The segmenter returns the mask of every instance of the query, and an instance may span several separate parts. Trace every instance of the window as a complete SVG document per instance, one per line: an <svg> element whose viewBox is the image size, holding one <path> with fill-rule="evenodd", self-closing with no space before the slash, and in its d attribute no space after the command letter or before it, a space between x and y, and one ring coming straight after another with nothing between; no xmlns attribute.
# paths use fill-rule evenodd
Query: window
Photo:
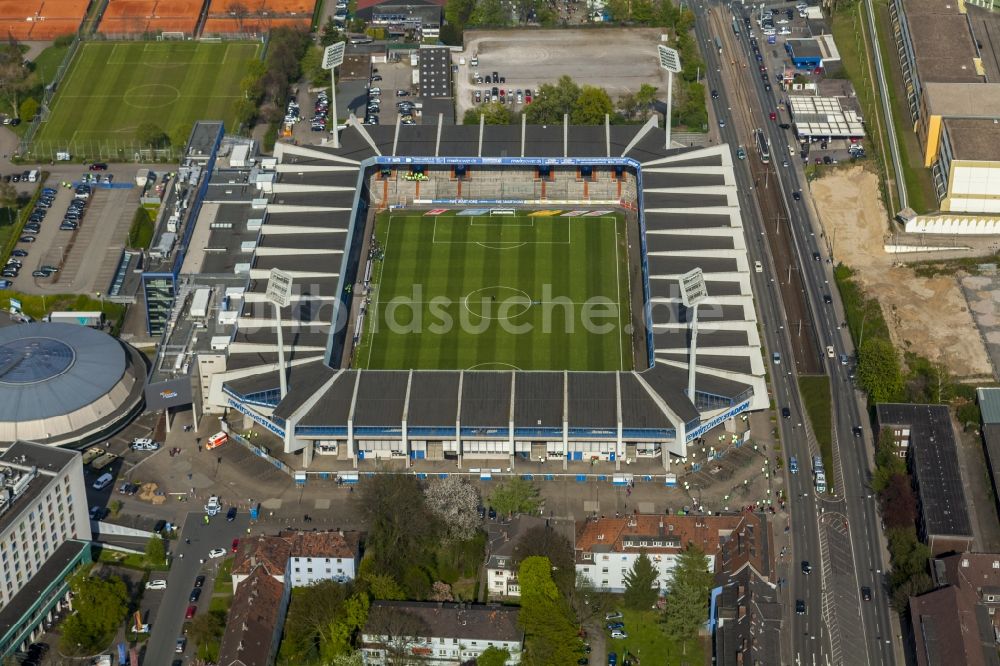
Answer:
<svg viewBox="0 0 1000 666"><path fill-rule="evenodd" d="M607 574L609 571L608 567L603 567L602 569L602 573L605 574Z"/></svg>
<svg viewBox="0 0 1000 666"><path fill-rule="evenodd" d="M603 585L601 586L605 588L609 587L607 579L603 579L601 585Z"/></svg>

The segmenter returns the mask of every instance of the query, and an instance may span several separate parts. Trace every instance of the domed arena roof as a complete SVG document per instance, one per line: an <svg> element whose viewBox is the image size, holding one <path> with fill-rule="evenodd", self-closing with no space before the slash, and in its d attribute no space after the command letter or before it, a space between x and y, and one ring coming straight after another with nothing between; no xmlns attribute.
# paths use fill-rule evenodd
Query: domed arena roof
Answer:
<svg viewBox="0 0 1000 666"><path fill-rule="evenodd" d="M136 389L141 396L144 372L141 363L137 369L134 357L135 352L114 338L100 331L77 325L40 322L0 327L0 440L31 439L37 441L59 440L74 432L82 434L110 421L115 421L132 411Z"/></svg>

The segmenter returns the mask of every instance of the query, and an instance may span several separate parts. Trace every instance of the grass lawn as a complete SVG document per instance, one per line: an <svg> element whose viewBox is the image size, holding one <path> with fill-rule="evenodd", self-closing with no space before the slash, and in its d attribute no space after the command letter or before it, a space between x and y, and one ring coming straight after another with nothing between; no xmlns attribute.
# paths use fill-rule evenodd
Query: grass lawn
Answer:
<svg viewBox="0 0 1000 666"><path fill-rule="evenodd" d="M128 247L135 249L148 249L155 231L155 220L158 213L159 206L155 205L145 205L137 208L131 224L128 239Z"/></svg>
<svg viewBox="0 0 1000 666"><path fill-rule="evenodd" d="M131 159L136 147L136 130L141 123L151 122L171 136L184 134L197 119L221 119L229 126L233 125L234 101L239 98L239 83L249 62L258 57L261 47L257 42L200 43L191 42L88 42L80 48L54 100L49 118L42 124L32 152L43 155L58 150L68 150L75 155L113 155L120 152L123 158Z"/></svg>
<svg viewBox="0 0 1000 666"><path fill-rule="evenodd" d="M150 563L145 555L121 552L105 548L102 548L98 560L103 563L114 564L124 567L139 570L160 571L169 571L169 566L165 563L161 562L153 564Z"/></svg>
<svg viewBox="0 0 1000 666"><path fill-rule="evenodd" d="M63 45L52 45L43 50L34 60L35 71L43 83L48 83L52 81L59 66L61 64L69 50L69 44Z"/></svg>
<svg viewBox="0 0 1000 666"><path fill-rule="evenodd" d="M799 387L808 416L821 451L825 470L829 471L832 480L833 459L832 454L832 407L830 381L828 375L799 375ZM833 491L832 482L828 486L828 490ZM799 464L808 466L808 461Z"/></svg>
<svg viewBox="0 0 1000 666"><path fill-rule="evenodd" d="M13 290L0 290L0 307L9 307L9 299L13 297L20 300L22 305L22 312L37 320L41 319L51 311L103 311L107 321L111 322L113 332L117 332L124 317L126 305L107 301L102 302L90 296L78 294L36 295L19 293Z"/></svg>
<svg viewBox="0 0 1000 666"><path fill-rule="evenodd" d="M697 640L689 641L686 646L667 635L659 621L659 613L655 611L637 611L623 610L625 629L629 637L623 640L607 640L608 651L618 654L618 661L620 665L627 651L639 658L642 666L665 666L686 664L691 665L704 664L704 657L701 642Z"/></svg>
<svg viewBox="0 0 1000 666"><path fill-rule="evenodd" d="M374 260L372 279L373 290L362 340L355 352L354 367L384 369L496 369L612 371L632 369L628 275L624 216L614 213L594 217L532 214L525 210L509 216L459 215L457 211L434 215L429 212L384 212L377 218L375 234L384 257Z"/></svg>

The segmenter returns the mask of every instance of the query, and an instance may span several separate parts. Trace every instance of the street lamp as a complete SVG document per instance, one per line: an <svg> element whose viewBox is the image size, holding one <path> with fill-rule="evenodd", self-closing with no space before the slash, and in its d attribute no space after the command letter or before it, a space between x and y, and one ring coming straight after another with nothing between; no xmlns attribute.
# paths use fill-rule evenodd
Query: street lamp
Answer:
<svg viewBox="0 0 1000 666"><path fill-rule="evenodd" d="M327 46L324 52L322 68L330 70L331 74L331 93L330 97L331 107L331 119L333 147L339 149L338 118L337 113L335 79L335 68L339 66L343 63L346 46L346 42L337 42L337 43Z"/></svg>
<svg viewBox="0 0 1000 666"><path fill-rule="evenodd" d="M677 50L663 45L657 45L660 67L668 72L667 103L665 137L665 145L666 149L670 149L672 116L672 99L673 75L681 71L679 55Z"/></svg>

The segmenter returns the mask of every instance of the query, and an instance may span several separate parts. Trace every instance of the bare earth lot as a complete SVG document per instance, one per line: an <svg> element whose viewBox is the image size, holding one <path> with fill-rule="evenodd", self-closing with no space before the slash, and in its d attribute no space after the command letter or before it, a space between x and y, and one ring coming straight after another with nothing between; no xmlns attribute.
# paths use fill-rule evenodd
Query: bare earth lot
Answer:
<svg viewBox="0 0 1000 666"><path fill-rule="evenodd" d="M553 83L563 75L568 75L580 85L588 84L605 88L614 101L626 91L636 92L644 82L656 86L665 94L666 79L659 67L656 48L663 30L654 28L625 28L621 29L601 29L465 31L465 50L462 54L467 63L456 75L457 114L459 119L472 104L470 90L495 86L511 89L537 89L541 83ZM475 85L469 82L474 71L484 74L496 71L507 79L505 84ZM475 52L479 58L478 70L467 65Z"/></svg>
<svg viewBox="0 0 1000 666"><path fill-rule="evenodd" d="M946 366L957 377L992 375L992 370L982 339L955 276L940 276L929 278L917 277L909 267L893 265L893 258L882 250L888 232L887 215L878 196L877 176L859 167L836 170L812 182L810 187L828 240L832 242L835 260L854 269L866 292L878 298L895 343L900 350L911 351Z"/></svg>

